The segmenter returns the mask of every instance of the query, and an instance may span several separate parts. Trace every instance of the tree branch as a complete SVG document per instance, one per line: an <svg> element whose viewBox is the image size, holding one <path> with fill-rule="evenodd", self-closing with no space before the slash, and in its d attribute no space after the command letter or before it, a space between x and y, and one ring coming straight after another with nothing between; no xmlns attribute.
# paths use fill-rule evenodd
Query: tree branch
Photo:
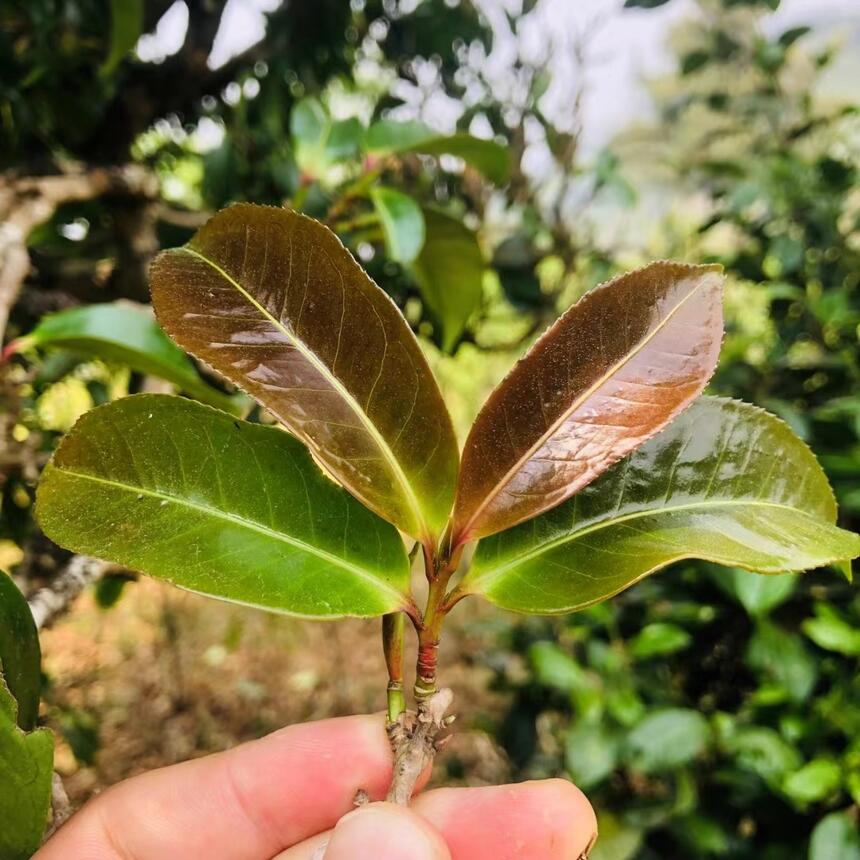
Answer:
<svg viewBox="0 0 860 860"><path fill-rule="evenodd" d="M27 248L27 239L32 230L49 220L60 206L66 203L89 200L106 195L114 195L155 199L158 193L158 182L153 173L140 165L129 164L115 167L102 167L84 171L76 167L57 175L13 177L0 178L0 342L3 336L10 312L18 297L22 285L30 269L30 260Z"/></svg>
<svg viewBox="0 0 860 860"><path fill-rule="evenodd" d="M87 586L98 581L115 567L90 556L74 555L58 575L46 586L35 592L28 601L36 626L40 630L50 626L58 617L64 613Z"/></svg>

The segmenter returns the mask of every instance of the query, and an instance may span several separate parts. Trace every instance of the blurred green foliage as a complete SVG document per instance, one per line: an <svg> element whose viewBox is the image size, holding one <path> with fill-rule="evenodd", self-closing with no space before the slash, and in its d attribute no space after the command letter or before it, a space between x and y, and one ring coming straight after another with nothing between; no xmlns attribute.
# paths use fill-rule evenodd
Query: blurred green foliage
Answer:
<svg viewBox="0 0 860 860"><path fill-rule="evenodd" d="M599 860L695 857L843 859L860 852L860 685L857 668L860 601L855 588L825 572L775 578L685 563L603 605L559 621L519 621L500 631L499 652L485 655L496 674L495 685L516 697L498 735L523 776L538 777L565 772L586 790L598 808L603 835L593 856ZM660 247L666 255L721 262L729 275L726 342L712 389L764 406L785 418L819 455L836 488L845 524L857 529L860 467L860 350L860 219L854 106L820 104L813 92L835 54L803 26L765 37L762 16L768 5L701 1L706 14L683 24L676 35L677 72L653 87L660 117L647 140L671 141L660 154L674 189L698 195L698 217L678 230L677 215L667 222ZM657 7L663 3L628 0L627 7Z"/></svg>
<svg viewBox="0 0 860 860"><path fill-rule="evenodd" d="M146 264L156 247L184 243L208 212L236 200L294 206L328 222L401 308L424 342L461 432L488 390L537 332L594 284L653 255L721 262L729 275L726 341L713 390L765 406L787 420L819 456L838 494L845 527L860 525L860 187L856 106L828 103L816 94L837 53L813 29L769 26L779 0L702 0L673 36L676 70L652 85L658 119L591 157L579 153L580 116L552 118L540 108L551 77L549 66L516 51L510 58L511 89L494 86L483 67L494 33L471 2L292 0L268 15L265 39L216 69L207 64L225 2L187 0L191 26L176 53L145 62L128 49L153 30L172 0L6 0L0 7L0 166L8 175L53 174L75 165L138 163L158 177L157 200L98 199L64 205L28 238L33 271L10 320L10 336L30 333L48 311L125 299L146 303ZM592 860L714 857L831 860L860 859L860 632L860 597L831 571L773 578L685 563L603 605L564 619L498 620L495 646L482 656L512 704L495 732L520 777L568 774L586 790L600 812L601 837ZM14 360L2 397L26 460L4 462L1 536L22 545L26 562L45 550L30 520L34 460L42 462L59 434L90 406L140 388L149 365L56 349ZM83 760L94 756L98 733L85 715L68 714L63 729ZM434 92L459 104L460 115L444 134L425 126ZM651 160L661 197L683 201L655 223L641 165ZM522 167L528 139L545 148L545 179L535 182ZM647 224L634 230L638 245L603 228L626 221L644 199ZM528 2L500 15L512 33L542 5ZM644 15L675 0L626 0L624 15ZM104 606L116 600L119 581L101 589ZM468 623L468 601L456 613Z"/></svg>

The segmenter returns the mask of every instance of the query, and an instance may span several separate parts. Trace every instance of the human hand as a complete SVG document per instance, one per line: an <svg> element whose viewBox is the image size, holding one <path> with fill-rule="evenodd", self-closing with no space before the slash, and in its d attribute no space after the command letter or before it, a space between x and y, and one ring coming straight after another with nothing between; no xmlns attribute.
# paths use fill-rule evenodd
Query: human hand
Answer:
<svg viewBox="0 0 860 860"><path fill-rule="evenodd" d="M33 860L357 860L576 860L586 853L596 834L596 818L585 796L567 781L551 780L496 787L434 790L416 797L410 809L377 802L353 811L353 797L362 788L374 799L384 797L392 775L392 759L381 717L357 716L292 726L231 750L137 776L113 787L88 804L42 847Z"/></svg>

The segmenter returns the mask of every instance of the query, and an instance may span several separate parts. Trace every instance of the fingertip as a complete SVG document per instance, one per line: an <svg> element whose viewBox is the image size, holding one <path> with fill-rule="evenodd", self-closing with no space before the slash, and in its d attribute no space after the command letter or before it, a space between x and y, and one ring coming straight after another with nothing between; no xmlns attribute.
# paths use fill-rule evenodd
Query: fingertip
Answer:
<svg viewBox="0 0 860 860"><path fill-rule="evenodd" d="M453 860L567 860L586 852L594 842L597 831L596 816L587 798L570 782L560 779L552 779L504 786L437 790L417 798L414 804L415 810L428 819L442 835L449 847Z"/></svg>
<svg viewBox="0 0 860 860"><path fill-rule="evenodd" d="M448 850L441 836L428 822L405 807L387 803L378 803L362 807L346 816L336 825L323 860L451 860Z"/></svg>

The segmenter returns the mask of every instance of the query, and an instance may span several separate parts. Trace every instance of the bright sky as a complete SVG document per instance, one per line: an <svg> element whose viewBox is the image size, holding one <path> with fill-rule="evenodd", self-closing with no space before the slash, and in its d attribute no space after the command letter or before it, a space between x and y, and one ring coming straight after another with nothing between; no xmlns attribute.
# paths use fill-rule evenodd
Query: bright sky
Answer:
<svg viewBox="0 0 860 860"><path fill-rule="evenodd" d="M696 10L692 0L677 0L655 10L622 10L622 0L541 0L529 23L517 35L521 49L539 54L549 49L553 54L555 84L546 95L548 111L554 116L563 116L571 97L571 82L576 81L577 70L570 57L577 35L598 20L603 23L590 35L589 48L592 58L584 107L583 149L595 152L633 119L648 115L649 101L642 79L669 70L669 57L665 47L666 37L674 22ZM806 23L814 25L817 31L836 32L855 48L846 53L843 69L834 78L841 89L848 85L856 91L860 76L860 0L783 0L778 12L769 19L768 26L777 31ZM234 55L257 42L264 34L265 12L278 7L283 0L228 0L209 63L217 67ZM156 33L142 38L137 50L143 59L153 59L169 55L181 47L189 15L184 2L178 0L159 23ZM488 73L503 77L517 44L509 35L501 35L487 61ZM504 10L517 11L521 0L477 0L489 18L506 34Z"/></svg>

